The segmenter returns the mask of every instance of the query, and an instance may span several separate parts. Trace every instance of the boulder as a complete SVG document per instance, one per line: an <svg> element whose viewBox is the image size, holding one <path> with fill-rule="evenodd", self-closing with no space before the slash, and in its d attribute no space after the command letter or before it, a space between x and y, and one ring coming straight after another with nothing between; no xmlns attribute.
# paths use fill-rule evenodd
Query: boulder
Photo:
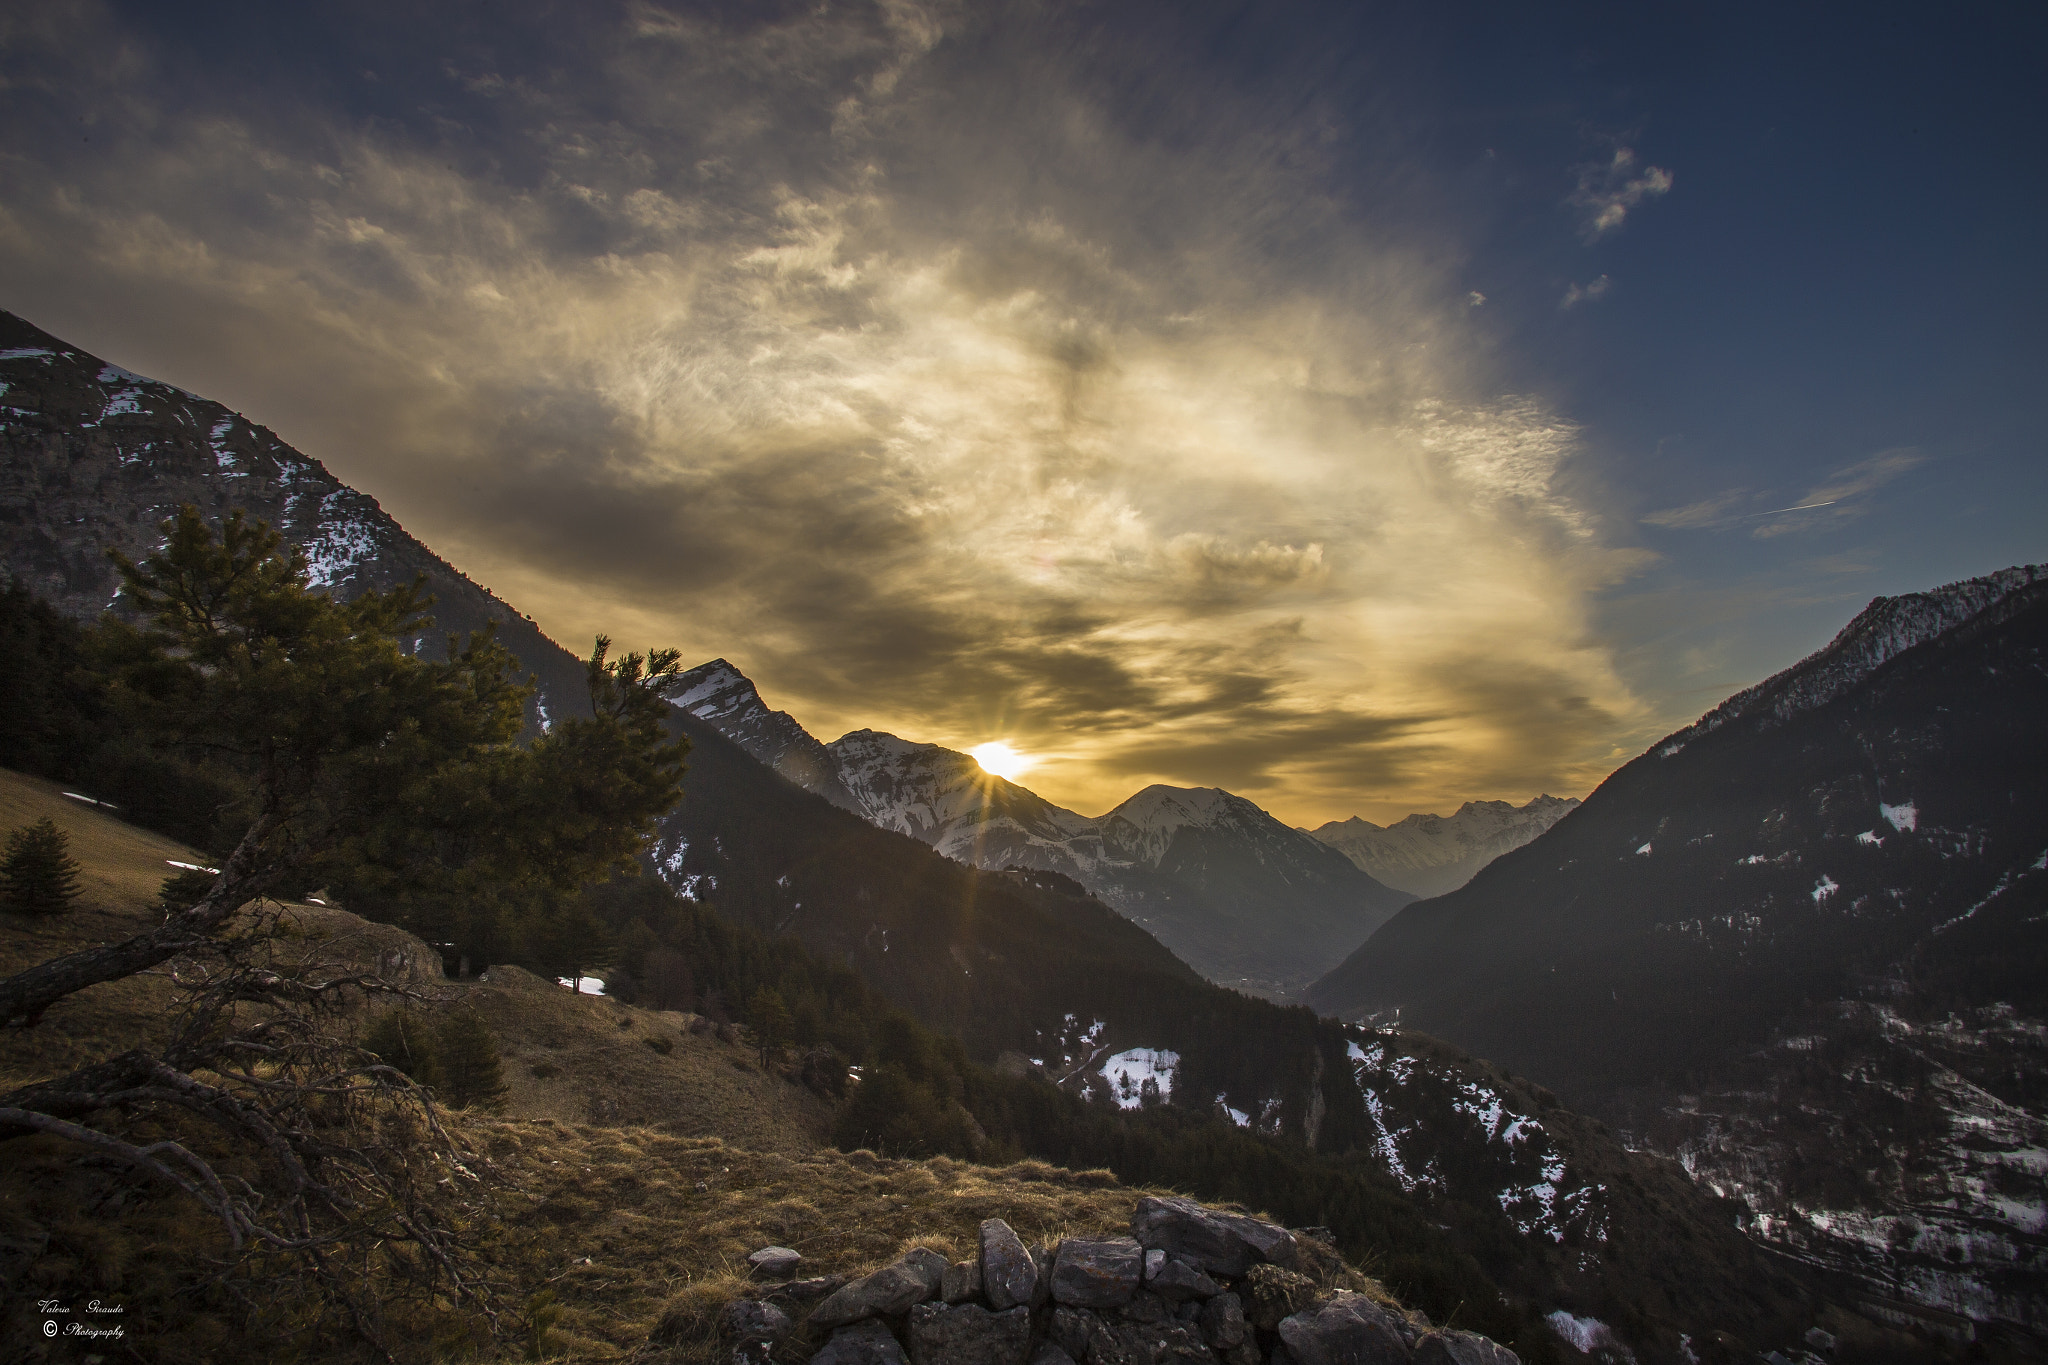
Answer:
<svg viewBox="0 0 2048 1365"><path fill-rule="evenodd" d="M1215 1296L1201 1306L1199 1324L1205 1341L1213 1348L1221 1350L1241 1345L1249 1338L1250 1328L1243 1311L1241 1298L1235 1293L1227 1292Z"/></svg>
<svg viewBox="0 0 2048 1365"><path fill-rule="evenodd" d="M1079 1365L1072 1356L1051 1340L1040 1342L1030 1355L1027 1365Z"/></svg>
<svg viewBox="0 0 2048 1365"><path fill-rule="evenodd" d="M1054 1258L1054 1249L1041 1244L1031 1249L1030 1254L1036 1276L1036 1283L1029 1305L1035 1313L1044 1308L1051 1302L1052 1269Z"/></svg>
<svg viewBox="0 0 2048 1365"><path fill-rule="evenodd" d="M1444 1329L1438 1329L1424 1334L1417 1343L1413 1359L1416 1365L1522 1365L1518 1355L1488 1338L1472 1332Z"/></svg>
<svg viewBox="0 0 2048 1365"><path fill-rule="evenodd" d="M1179 1260L1168 1258L1156 1273L1148 1275L1147 1288L1169 1301L1177 1303L1210 1298L1222 1292L1221 1286L1206 1273Z"/></svg>
<svg viewBox="0 0 2048 1365"><path fill-rule="evenodd" d="M1075 1307L1120 1307L1130 1301L1139 1286L1142 1267L1142 1250L1136 1241L1127 1237L1095 1238L1069 1238L1061 1242L1053 1263L1052 1296L1056 1302Z"/></svg>
<svg viewBox="0 0 2048 1365"><path fill-rule="evenodd" d="M1025 1365L1031 1333L1029 1308L1020 1306L994 1313L977 1304L946 1305L927 1303L915 1306L909 1312L908 1333L912 1365Z"/></svg>
<svg viewBox="0 0 2048 1365"><path fill-rule="evenodd" d="M729 1338L740 1343L764 1342L778 1343L789 1334L793 1325L792 1319L783 1309L769 1302L753 1300L738 1300L727 1304L721 1315L721 1332Z"/></svg>
<svg viewBox="0 0 2048 1365"><path fill-rule="evenodd" d="M1282 1320L1313 1305L1317 1297L1317 1286L1306 1275L1272 1266L1261 1266L1253 1268L1238 1289L1246 1319L1260 1331L1274 1331Z"/></svg>
<svg viewBox="0 0 2048 1365"><path fill-rule="evenodd" d="M826 1297L849 1283L852 1277L844 1273L785 1282L767 1291L776 1300L787 1300L798 1305L807 1304Z"/></svg>
<svg viewBox="0 0 2048 1365"><path fill-rule="evenodd" d="M812 1313L810 1321L821 1328L834 1328L870 1317L898 1314L937 1295L948 1263L941 1255L920 1246L900 1257L897 1261L847 1285L832 1294Z"/></svg>
<svg viewBox="0 0 2048 1365"><path fill-rule="evenodd" d="M1327 1301L1314 1308L1295 1313L1282 1321L1277 1328L1281 1343L1296 1365L1408 1365L1410 1352L1390 1322L1388 1314L1363 1295L1340 1290Z"/></svg>
<svg viewBox="0 0 2048 1365"><path fill-rule="evenodd" d="M1287 1229L1251 1217L1208 1208L1191 1199L1148 1197L1140 1200L1132 1219L1132 1234L1143 1247L1162 1250L1194 1267L1228 1279L1243 1276L1253 1265L1270 1264L1293 1269L1300 1257L1295 1237Z"/></svg>
<svg viewBox="0 0 2048 1365"><path fill-rule="evenodd" d="M1120 1316L1128 1321L1150 1324L1164 1323L1173 1319L1172 1306L1163 1298L1146 1290L1140 1289L1120 1311Z"/></svg>
<svg viewBox="0 0 2048 1365"><path fill-rule="evenodd" d="M1010 1226L1003 1219L988 1219L980 1225L980 1279L982 1295L993 1310L1002 1311L1020 1305L1032 1306L1039 1282L1038 1269L1031 1256Z"/></svg>
<svg viewBox="0 0 2048 1365"><path fill-rule="evenodd" d="M978 1261L968 1260L948 1266L942 1277L940 1296L947 1304L958 1304L982 1297L981 1267Z"/></svg>
<svg viewBox="0 0 2048 1365"><path fill-rule="evenodd" d="M811 1359L810 1365L908 1365L900 1344L882 1323L870 1319L834 1331L824 1346Z"/></svg>
<svg viewBox="0 0 2048 1365"><path fill-rule="evenodd" d="M777 1246L768 1246L751 1253L747 1258L753 1276L758 1279L780 1281L792 1278L802 1258L801 1254L793 1249Z"/></svg>
<svg viewBox="0 0 2048 1365"><path fill-rule="evenodd" d="M1115 1319L1087 1310L1062 1307L1054 1309L1047 1338L1070 1358L1091 1365L1213 1365L1216 1359L1193 1328L1173 1322L1144 1323Z"/></svg>

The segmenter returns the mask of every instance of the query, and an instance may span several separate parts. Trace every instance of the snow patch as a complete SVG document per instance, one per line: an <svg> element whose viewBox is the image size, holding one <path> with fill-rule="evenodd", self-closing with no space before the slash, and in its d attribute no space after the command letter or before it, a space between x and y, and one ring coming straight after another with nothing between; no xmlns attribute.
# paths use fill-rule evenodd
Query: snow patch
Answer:
<svg viewBox="0 0 2048 1365"><path fill-rule="evenodd" d="M1682 742L1674 742L1664 745L1659 751L1660 757L1669 758L1679 753L1686 745Z"/></svg>
<svg viewBox="0 0 2048 1365"><path fill-rule="evenodd" d="M1245 1128L1250 1126L1250 1114L1246 1111L1238 1110L1229 1106L1225 1094L1219 1093L1216 1097L1216 1103L1235 1126Z"/></svg>
<svg viewBox="0 0 2048 1365"><path fill-rule="evenodd" d="M1909 800L1898 805L1880 803L1880 815L1899 832L1916 832L1918 814L1916 804Z"/></svg>
<svg viewBox="0 0 2048 1365"><path fill-rule="evenodd" d="M558 984L566 988L574 989L583 994L601 996L605 993L603 980L597 977L585 975L573 981L569 978L557 978Z"/></svg>
<svg viewBox="0 0 2048 1365"><path fill-rule="evenodd" d="M1635 850L1636 856L1647 856L1651 854L1653 846L1651 842L1646 842Z"/></svg>
<svg viewBox="0 0 2048 1365"><path fill-rule="evenodd" d="M1874 829L1857 834L1857 843L1868 846L1881 846L1884 839L1877 835Z"/></svg>
<svg viewBox="0 0 2048 1365"><path fill-rule="evenodd" d="M1594 1350L1603 1348L1621 1352L1633 1360L1633 1356L1615 1336L1611 1328L1600 1320L1590 1317L1581 1317L1564 1310L1556 1310L1547 1315L1546 1322L1559 1337L1584 1354L1591 1354Z"/></svg>
<svg viewBox="0 0 2048 1365"><path fill-rule="evenodd" d="M1824 874L1811 893L1813 899L1817 905L1836 893L1840 889L1830 876Z"/></svg>
<svg viewBox="0 0 2048 1365"><path fill-rule="evenodd" d="M1163 1049L1134 1048L1111 1056L1099 1067L1099 1073L1108 1084L1118 1107L1124 1109L1138 1109L1146 1097L1145 1088L1148 1082L1154 1086L1159 1102L1170 1100L1174 1073L1180 1062L1179 1053Z"/></svg>

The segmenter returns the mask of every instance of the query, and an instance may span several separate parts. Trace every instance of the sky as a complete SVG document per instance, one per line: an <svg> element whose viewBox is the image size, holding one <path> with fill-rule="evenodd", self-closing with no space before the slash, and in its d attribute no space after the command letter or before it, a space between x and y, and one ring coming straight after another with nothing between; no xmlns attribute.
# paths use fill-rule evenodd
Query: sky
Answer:
<svg viewBox="0 0 2048 1365"><path fill-rule="evenodd" d="M2048 195L2048 12L2038 6L1047 3L196 4L30 3L0 13L0 305L112 362L229 403L372 495L410 531L578 651L596 634L732 661L821 739L865 726L960 749L1002 740L1029 760L1025 786L1092 815L1151 782L1228 787L1298 825L1585 791L1659 737L1822 644L1869 600L2048 557L2048 270L2040 246Z"/></svg>

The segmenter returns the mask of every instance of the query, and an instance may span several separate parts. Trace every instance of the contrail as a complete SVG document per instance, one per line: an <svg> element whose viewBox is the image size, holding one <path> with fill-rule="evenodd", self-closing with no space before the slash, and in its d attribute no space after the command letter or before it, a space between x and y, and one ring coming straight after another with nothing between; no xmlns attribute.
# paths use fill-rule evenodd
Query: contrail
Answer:
<svg viewBox="0 0 2048 1365"><path fill-rule="evenodd" d="M1834 505L1841 500L1837 499L1809 504L1804 504L1796 506L1753 514L1747 514L1734 520L1752 519L1799 510L1807 510Z"/></svg>

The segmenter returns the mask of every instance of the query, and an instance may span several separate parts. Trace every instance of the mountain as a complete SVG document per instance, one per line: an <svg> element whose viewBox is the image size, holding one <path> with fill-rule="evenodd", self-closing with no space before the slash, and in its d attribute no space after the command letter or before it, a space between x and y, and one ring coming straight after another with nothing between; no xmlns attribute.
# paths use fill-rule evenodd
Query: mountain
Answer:
<svg viewBox="0 0 2048 1365"><path fill-rule="evenodd" d="M753 683L722 657L683 673L673 703L682 711L706 723L793 784L816 793L842 809L859 811L859 806L841 782L833 756L788 713L769 709Z"/></svg>
<svg viewBox="0 0 2048 1365"><path fill-rule="evenodd" d="M1389 1198L1416 1205L1503 1288L1535 1298L1578 1330L1611 1332L1648 1360L1684 1359L1695 1342L1713 1359L1735 1359L1738 1346L1790 1345L1820 1310L1804 1281L1773 1269L1735 1228L1727 1208L1670 1162L1625 1150L1600 1123L1571 1114L1540 1088L1418 1033L1339 1024L1206 983L1148 933L1054 870L985 871L942 856L922 840L880 828L787 778L719 730L752 689L700 673L708 688L673 720L693 744L682 805L662 822L649 861L672 892L753 933L727 943L728 958L812 958L854 972L884 1000L954 1037L969 1056L1035 1069L1106 1097L1090 1111L1115 1118L1126 1078L1143 1110L1146 1079L1166 1103L1135 1116L1216 1155L1204 1178L1233 1189L1246 1171L1362 1173ZM113 599L103 545L146 556L158 522L183 501L214 515L244 506L305 548L320 582L343 594L427 575L444 629L492 622L540 682L531 721L540 728L584 701L582 665L517 613L413 540L368 497L337 482L317 463L215 403L129 374L0 313L0 566L75 617L91 618ZM1311 849L1339 887L1364 879L1342 856L1294 830L1268 841L1264 813L1226 793L1154 788L1097 822L1105 850L1157 876L1203 874L1235 886L1268 865L1315 872ZM1131 1153L1124 1128L1102 1127L1100 1151ZM1230 1147L1229 1123L1272 1137L1271 1143ZM1377 1203L1329 1211L1369 1227ZM773 733L760 728L748 739L772 754ZM1095 1147L1070 1156L1103 1165ZM66 789L91 794L89 774ZM1014 1120L1035 1122L1030 1100Z"/></svg>
<svg viewBox="0 0 2048 1365"><path fill-rule="evenodd" d="M1138 923L1212 981L1279 998L1289 997L1350 952L1411 896L1379 883L1306 834L1285 825L1245 799L1214 788L1148 787L1096 820L1067 810L1014 783L987 773L967 754L863 728L822 745L784 712L771 710L750 681L722 659L690 671L679 704L792 781L879 826L917 839L955 860L994 871L1018 865L1068 876Z"/></svg>
<svg viewBox="0 0 2048 1365"><path fill-rule="evenodd" d="M1885 1311L1939 1328L1972 1319L2048 1330L2048 790L2048 569L2031 565L1872 604L1819 653L1724 704L1623 767L1546 835L1490 864L1460 891L1408 907L1306 996L1318 1010L1399 1019L1513 1067L1686 1163L1701 1180L1744 1201L1753 1230L1792 1255L1857 1276Z"/></svg>
<svg viewBox="0 0 2048 1365"><path fill-rule="evenodd" d="M1329 822L1311 832L1315 838L1339 850L1358 867L1385 885L1427 899L1457 889L1495 858L1535 839L1580 804L1578 799L1540 795L1519 808L1505 801L1467 801L1452 817L1416 813L1383 828L1356 816L1341 822Z"/></svg>

